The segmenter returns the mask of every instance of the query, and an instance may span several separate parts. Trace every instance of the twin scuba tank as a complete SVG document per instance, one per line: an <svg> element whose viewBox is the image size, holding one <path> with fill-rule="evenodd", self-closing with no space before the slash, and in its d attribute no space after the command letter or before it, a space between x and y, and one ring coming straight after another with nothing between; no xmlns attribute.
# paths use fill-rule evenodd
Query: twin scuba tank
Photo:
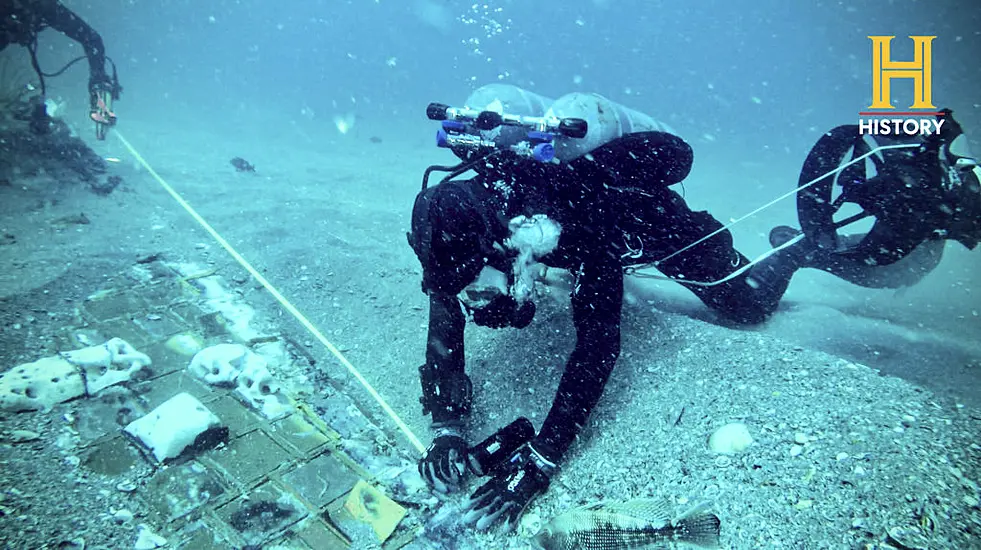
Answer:
<svg viewBox="0 0 981 550"><path fill-rule="evenodd" d="M428 111L429 118L445 121L437 136L437 144L444 147L459 145L484 148L523 150L536 160L570 162L622 136L637 132L660 131L677 135L670 127L650 116L612 101L598 94L574 92L554 100L509 84L494 83L478 88L467 98L464 108L454 108L432 103Z"/></svg>

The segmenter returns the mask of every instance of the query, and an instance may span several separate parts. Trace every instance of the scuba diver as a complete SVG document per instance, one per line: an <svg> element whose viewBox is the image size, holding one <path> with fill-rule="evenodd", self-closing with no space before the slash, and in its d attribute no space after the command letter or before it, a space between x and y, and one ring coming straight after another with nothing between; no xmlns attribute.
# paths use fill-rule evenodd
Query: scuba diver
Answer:
<svg viewBox="0 0 981 550"><path fill-rule="evenodd" d="M494 84L476 90L462 109L431 103L428 118L443 121L436 140L463 161L456 166L430 166L414 205L408 239L423 268L422 289L430 298L426 359L420 370L423 413L432 416L433 442L419 463L420 474L438 493L459 490L470 476L491 476L466 502L464 522L485 530L501 520L510 530L533 498L543 493L601 395L619 354L624 275L649 266L685 286L722 317L737 324L761 323L775 310L795 271L808 266L875 283L857 264L868 265L867 251L838 236L831 205L805 220L803 233L786 227L773 231L774 252L753 263L734 248L730 232L707 212L691 210L671 186L686 179L693 161L692 148L667 125L594 94L573 93L553 101L513 86ZM875 246L873 262L894 263L926 239L955 238L972 247L981 235L981 199L975 163L950 151L953 134L905 148L888 149L888 158L875 156L884 150L865 144L856 127L842 127L827 134L815 147L803 168L799 193L816 203L847 177L849 197L892 222L904 214L922 215L922 230L882 231L865 239ZM465 370L464 331L468 318L486 328L526 327L534 318L533 288L548 268L566 269L572 275L571 308L577 337L551 408L536 435L530 420L519 418L478 445L471 445L465 431L474 391ZM898 184L917 184L930 191L904 190L897 199L885 199L881 189ZM925 211L918 201L937 195L940 204ZM963 184L949 187L951 160ZM450 173L430 188L428 178L436 170ZM866 162L879 169L876 176L866 177ZM456 179L471 170L477 174L469 179ZM845 169L836 168L851 155Z"/></svg>
<svg viewBox="0 0 981 550"><path fill-rule="evenodd" d="M41 96L35 101L31 127L40 133L46 130L48 118L44 103L46 92L45 77L58 76L82 58L75 59L60 70L52 74L44 73L39 66L37 58L38 34L46 28L55 29L82 46L89 65L89 95L90 117L96 125L96 137L103 140L108 129L116 123L116 116L112 109L112 101L119 98L121 90L113 63L111 79L107 74L105 66L107 58L102 38L94 29L58 0L7 0L0 22L0 51L13 42L29 49L32 66L39 77Z"/></svg>

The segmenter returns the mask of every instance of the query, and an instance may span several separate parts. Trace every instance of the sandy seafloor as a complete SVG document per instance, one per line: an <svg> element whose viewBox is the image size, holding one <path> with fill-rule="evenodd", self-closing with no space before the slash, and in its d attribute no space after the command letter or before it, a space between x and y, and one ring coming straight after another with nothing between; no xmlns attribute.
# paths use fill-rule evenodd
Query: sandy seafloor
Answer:
<svg viewBox="0 0 981 550"><path fill-rule="evenodd" d="M532 504L522 534L567 507L603 499L666 497L679 509L710 499L721 518L724 548L861 548L890 541L897 548L981 548L978 480L981 476L981 302L978 291L980 255L950 244L944 263L920 285L899 292L862 290L819 273L799 273L779 312L765 325L749 328L724 327L699 302L671 283L631 283L624 311L623 352L603 399L547 495ZM428 421L420 415L418 373L425 346L427 299L419 290L420 268L405 239L412 202L425 166L453 160L430 144L434 127L422 119L397 129L362 120L349 135L339 135L329 121L267 115L229 106L219 124L205 124L191 112L178 111L165 117L123 111L119 129L147 161L344 352L427 444ZM298 342L313 340L252 282L233 283L245 274L132 158L114 136L103 143L90 142L101 155L123 159L111 167L126 183L107 197L97 196L75 182L31 178L0 189L0 231L15 235L16 243L0 246L0 369L36 359L38 339L54 331L78 301L142 256L161 252L167 260L212 264L262 315L278 323ZM541 424L574 339L566 297L543 299L535 322L526 331L468 329L468 365L476 390L473 436L476 440L522 414ZM714 164L708 151L700 155L686 190L694 206L707 207L723 222L791 187L804 152L788 154L786 167ZM21 514L49 525L16 540L53 545L52 534L101 529L109 510L56 511L50 500L57 488L23 472L23 448L2 443L0 485ZM708 451L705 438L716 428L730 422L745 422L756 441L744 454L721 458ZM791 221L784 206L778 215L750 220L735 232L737 244L749 255L763 251L768 227ZM525 548L521 536L463 534L446 548ZM711 182L724 175L730 187L745 178L744 204L728 204ZM349 376L326 352L315 349L322 374L343 381ZM39 412L4 416L3 429L38 423ZM56 227L51 220L83 211L91 224ZM258 173L236 173L227 161L237 155L255 163ZM0 517L3 530L18 530L18 516ZM363 396L364 409L389 428L373 403ZM790 455L796 440L805 442L800 456Z"/></svg>

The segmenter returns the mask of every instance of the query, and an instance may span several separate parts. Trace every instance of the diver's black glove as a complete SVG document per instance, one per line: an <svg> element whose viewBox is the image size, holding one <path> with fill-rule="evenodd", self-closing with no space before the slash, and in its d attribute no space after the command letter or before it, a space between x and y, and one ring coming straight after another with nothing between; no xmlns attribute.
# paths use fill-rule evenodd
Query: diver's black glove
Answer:
<svg viewBox="0 0 981 550"><path fill-rule="evenodd" d="M463 522L474 525L478 530L486 530L503 519L505 531L511 531L516 527L518 519L533 499L546 491L550 483L550 478L557 467L541 455L529 443L521 448L500 468L492 479L476 490L465 504Z"/></svg>
<svg viewBox="0 0 981 550"><path fill-rule="evenodd" d="M534 317L535 311L535 305L530 300L520 304L511 296L502 294L493 298L486 306L473 310L473 319L476 324L491 328L503 328L511 326L520 329L524 328L530 324Z"/></svg>
<svg viewBox="0 0 981 550"><path fill-rule="evenodd" d="M458 431L452 428L437 428L433 442L419 462L418 467L420 475L436 492L447 493L458 490L467 477L467 468L466 464L468 444Z"/></svg>

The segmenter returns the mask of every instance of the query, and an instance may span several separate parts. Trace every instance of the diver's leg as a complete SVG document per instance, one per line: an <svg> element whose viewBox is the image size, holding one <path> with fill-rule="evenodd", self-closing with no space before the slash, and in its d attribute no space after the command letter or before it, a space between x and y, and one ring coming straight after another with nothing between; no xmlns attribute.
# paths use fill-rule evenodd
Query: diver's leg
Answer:
<svg viewBox="0 0 981 550"><path fill-rule="evenodd" d="M433 292L430 296L429 323L426 352L426 362L419 368L422 391L421 401L423 408L423 414L431 414L434 427L461 425L469 414L472 400L472 384L465 372L464 341L465 317L460 304L455 295Z"/></svg>
<svg viewBox="0 0 981 550"><path fill-rule="evenodd" d="M741 323L760 323L775 310L793 275L799 267L797 263L779 258L755 266L749 270L725 282L714 284L696 284L701 283L716 283L748 264L748 259L734 248L731 233L722 231L684 252L659 263L657 267L662 273L681 282L690 281L686 286L707 305L728 319ZM656 224L648 224L642 237L644 244L644 260L657 261L721 228L722 224L705 211L693 212L679 195L673 192L666 192L659 204L660 215Z"/></svg>

